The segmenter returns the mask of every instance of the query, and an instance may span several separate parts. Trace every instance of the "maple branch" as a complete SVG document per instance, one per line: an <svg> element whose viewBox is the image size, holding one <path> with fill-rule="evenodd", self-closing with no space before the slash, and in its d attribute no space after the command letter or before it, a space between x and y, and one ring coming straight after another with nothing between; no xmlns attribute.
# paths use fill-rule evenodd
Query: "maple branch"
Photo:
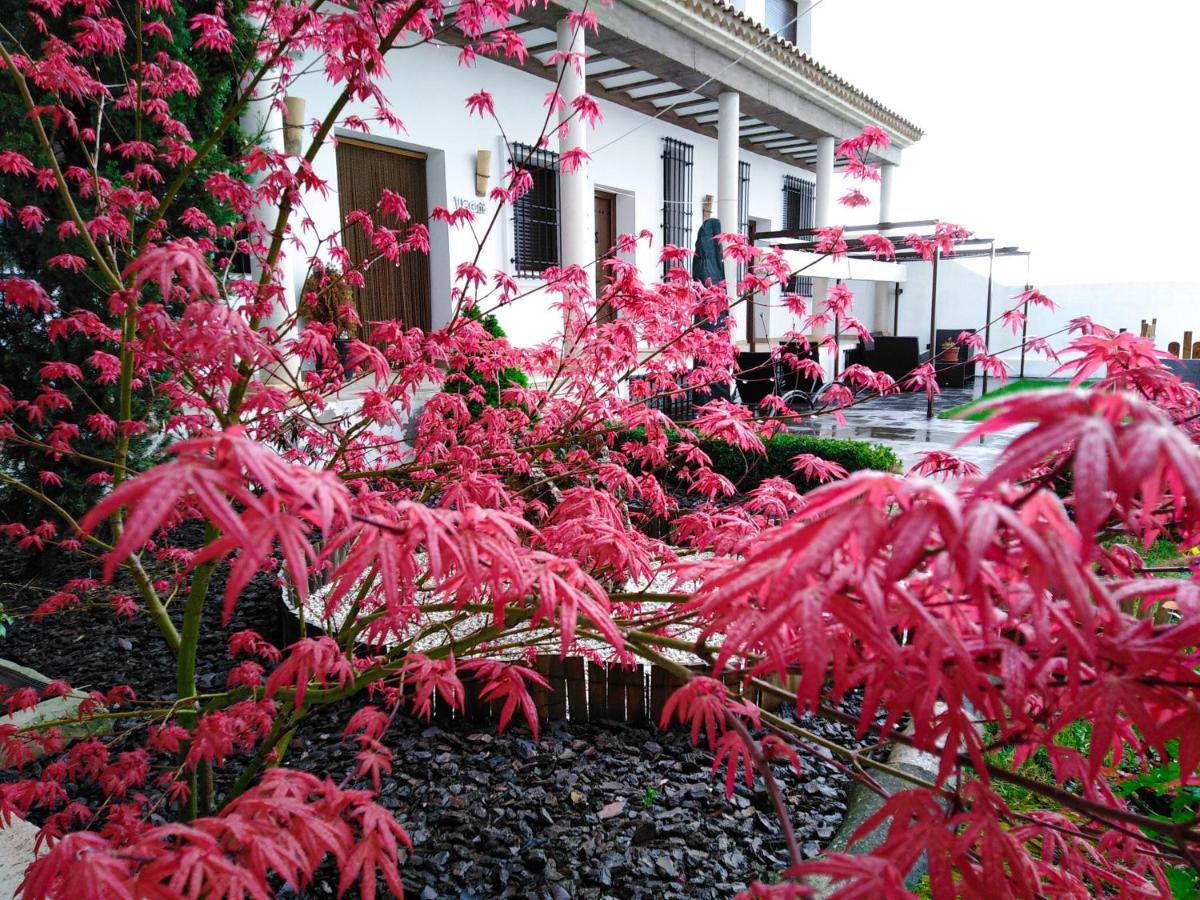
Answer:
<svg viewBox="0 0 1200 900"><path fill-rule="evenodd" d="M269 285L280 256L294 203L290 194L285 194L280 205L267 254L261 265L262 270L259 281L260 291ZM326 113L303 158L306 164L311 164L338 120L339 115L354 95L354 84L347 84ZM397 20L381 41L377 52L381 57L387 53L399 36L427 4L429 0L415 0ZM236 421L241 402L249 385L253 370L249 362L243 362L239 367L239 378L231 389L227 406L232 420ZM251 320L251 328L257 330L260 324L257 316ZM368 71L374 71L373 63L367 63Z"/></svg>
<svg viewBox="0 0 1200 900"><path fill-rule="evenodd" d="M1168 832L1176 839L1184 838L1194 843L1200 843L1200 832L1190 827L1190 823L1166 823L1153 818L1092 801L1055 786L1049 785L993 763L987 763L986 770L989 776L1053 800L1060 805L1102 820L1110 819L1130 824L1140 828ZM856 727L860 724L857 718L822 704L817 711L820 715ZM910 736L895 730L889 735L889 739L921 751L925 750ZM968 755L961 754L956 758L959 766L974 770L974 764ZM758 687L779 694L780 688L760 679L753 679ZM781 692L785 698L792 699L791 693ZM916 781L924 786L932 787L932 783ZM888 773L900 777L897 770ZM904 780L914 781L911 775Z"/></svg>
<svg viewBox="0 0 1200 900"><path fill-rule="evenodd" d="M139 250L144 248L159 221L163 219L174 200L203 161L225 136L237 120L247 103L252 99L259 84L286 53L305 22L305 16L297 16L291 30L286 37L280 39L272 55L258 69L236 101L230 105L207 139L184 166L165 191L162 199L149 218ZM307 9L307 15L315 14L327 0L315 0Z"/></svg>
<svg viewBox="0 0 1200 900"><path fill-rule="evenodd" d="M176 629L142 565L140 559L134 554L123 565L130 573L147 605L148 612L173 652L178 652L180 638ZM71 527L72 531L97 548L107 552L112 551L112 546L91 534L84 534L73 516L43 493L35 490L18 479L0 471L0 481L42 503Z"/></svg>
<svg viewBox="0 0 1200 900"><path fill-rule="evenodd" d="M93 240L85 222L75 203L49 139L41 122L41 116L24 77L18 69L8 50L0 43L0 58L11 73L18 92L26 108L37 139L48 166L53 174L60 197L78 232L78 236L113 291L124 290L123 282L116 272L111 269Z"/></svg>
<svg viewBox="0 0 1200 900"><path fill-rule="evenodd" d="M727 710L726 717L732 729L738 734L751 756L763 779L776 811L776 817L780 824L791 861L793 865L799 865L805 860L798 844L786 802L775 778L769 762L765 757L759 744L752 736L740 717Z"/></svg>

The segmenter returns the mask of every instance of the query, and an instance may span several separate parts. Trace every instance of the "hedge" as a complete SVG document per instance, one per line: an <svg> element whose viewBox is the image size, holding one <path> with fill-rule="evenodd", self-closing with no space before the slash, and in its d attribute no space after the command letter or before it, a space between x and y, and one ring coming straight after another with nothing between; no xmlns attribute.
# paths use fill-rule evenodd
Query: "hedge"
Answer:
<svg viewBox="0 0 1200 900"><path fill-rule="evenodd" d="M766 456L746 453L725 441L703 438L691 430L689 437L711 460L714 471L727 478L742 492L751 491L767 478L778 476L789 479L802 491L818 486L793 470L793 460L797 455L808 454L837 463L850 472L863 470L894 471L900 469L900 460L890 448L884 445L846 439L828 438L782 433L764 441ZM645 440L644 430L620 432L616 442L618 450L623 443ZM680 431L670 431L667 439L673 444L684 438Z"/></svg>
<svg viewBox="0 0 1200 900"><path fill-rule="evenodd" d="M475 385L482 386L485 397L483 403L472 402L467 405L472 416L478 416L485 407L498 408L501 404L500 395L502 390L513 386L528 387L528 378L521 370L510 367L503 370L498 377L485 379L482 373L472 368L463 373L469 381L458 379L450 380L445 387L446 393L464 394L469 393ZM494 338L502 339L507 337L494 314L482 314L473 306L465 312L466 317L480 323L487 333Z"/></svg>

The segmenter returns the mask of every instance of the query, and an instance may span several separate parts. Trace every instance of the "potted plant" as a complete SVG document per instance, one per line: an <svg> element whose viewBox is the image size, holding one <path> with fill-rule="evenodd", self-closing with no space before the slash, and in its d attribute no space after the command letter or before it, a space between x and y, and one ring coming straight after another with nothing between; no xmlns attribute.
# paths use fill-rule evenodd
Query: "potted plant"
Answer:
<svg viewBox="0 0 1200 900"><path fill-rule="evenodd" d="M950 363L955 363L959 361L961 349L959 345L952 340L947 339L940 345L941 351L940 356L943 362Z"/></svg>
<svg viewBox="0 0 1200 900"><path fill-rule="evenodd" d="M351 287L341 271L335 266L314 262L302 289L299 312L307 321L334 326L334 344L337 350L339 361L344 364L349 342L357 336L359 323Z"/></svg>

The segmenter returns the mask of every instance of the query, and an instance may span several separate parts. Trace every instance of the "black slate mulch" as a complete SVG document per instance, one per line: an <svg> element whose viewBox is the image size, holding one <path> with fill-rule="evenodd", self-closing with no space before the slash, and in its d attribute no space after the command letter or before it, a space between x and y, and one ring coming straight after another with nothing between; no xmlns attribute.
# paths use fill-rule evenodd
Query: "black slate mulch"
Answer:
<svg viewBox="0 0 1200 900"><path fill-rule="evenodd" d="M16 618L0 642L0 657L31 667L50 678L62 678L76 688L106 690L118 684L130 684L140 700L175 696L175 660L156 625L143 613L130 620L119 619L108 606L77 609L35 623L27 617L51 594L73 578L101 578L101 564L55 552L38 557L13 552L10 546L0 542L0 599L7 613ZM213 575L213 593L206 606L197 657L197 684L202 691L223 687L229 666L228 641L231 633L249 628L278 643L284 619L278 613L279 592L267 577L256 578L241 597L227 626L222 620L220 599L226 574L223 567ZM183 597L175 597L169 609L178 628L182 621ZM119 574L112 590L137 596L132 585ZM200 531L194 526L184 526L183 544L198 542Z"/></svg>
<svg viewBox="0 0 1200 900"><path fill-rule="evenodd" d="M400 717L385 739L396 755L393 774L382 783L381 799L410 833L416 848L402 869L408 897L432 898L701 898L730 896L756 879L770 879L789 863L767 792L758 784L749 791L741 778L732 800L725 799L723 774L712 775L710 754L692 747L685 734L645 725L550 723L536 743L521 725L498 735L479 724L431 723ZM142 699L173 694L174 665L153 624L144 615L125 623L106 608L61 615L37 625L19 617L0 644L0 655L77 686L104 688L130 683ZM849 779L819 758L806 755L802 777L781 766L776 769L805 855L815 855L841 822ZM266 578L253 583L227 627L220 622L219 579L206 618L199 668L202 689L222 685L229 663L225 645L230 632L249 627L278 638L277 593ZM350 708L315 713L295 736L286 764L342 780L354 769L354 749L340 742ZM75 564L61 563L31 577L23 560L0 553L0 581L5 584L3 600L10 613L25 613L67 578L84 572ZM336 896L337 879L327 865L304 897ZM818 720L806 720L803 725L847 744L852 740L848 728Z"/></svg>
<svg viewBox="0 0 1200 900"><path fill-rule="evenodd" d="M550 723L536 742L522 729L494 732L406 720L397 720L387 740L396 754L393 777L382 786L381 802L394 810L414 841L416 851L403 870L407 887L420 898L546 897L551 898L728 897L754 879L769 879L788 865L786 850L766 791L758 783L752 792L740 780L732 800L726 800L722 778L711 775L711 755L692 747L685 733L614 723ZM811 757L802 779L781 767L776 769L805 855L815 855L842 821L847 780ZM353 750L337 742L337 718L317 718L291 748L290 764L339 777L353 769ZM306 893L322 897L322 886Z"/></svg>

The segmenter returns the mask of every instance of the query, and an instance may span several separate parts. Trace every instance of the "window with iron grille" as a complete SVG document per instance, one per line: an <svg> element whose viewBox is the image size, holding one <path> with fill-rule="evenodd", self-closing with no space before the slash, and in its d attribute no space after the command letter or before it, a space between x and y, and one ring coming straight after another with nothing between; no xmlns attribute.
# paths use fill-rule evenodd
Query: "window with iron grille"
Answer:
<svg viewBox="0 0 1200 900"><path fill-rule="evenodd" d="M766 0L765 7L764 23L772 31L791 43L796 44L798 35L797 21L799 9L797 0Z"/></svg>
<svg viewBox="0 0 1200 900"><path fill-rule="evenodd" d="M796 230L815 228L815 184L794 176L785 176L783 192L783 226L785 230ZM813 279L806 277L795 277L789 287L790 292L806 296L813 296ZM812 241L812 237L803 237L804 242Z"/></svg>
<svg viewBox="0 0 1200 900"><path fill-rule="evenodd" d="M530 171L533 186L514 203L514 268L518 276L536 276L560 262L559 222L558 153L522 144L513 144L510 166Z"/></svg>
<svg viewBox="0 0 1200 900"><path fill-rule="evenodd" d="M664 197L663 216L663 244L690 248L695 240L692 231L692 212L693 146L667 137L664 141L663 160ZM671 268L671 264L664 264L664 277Z"/></svg>
<svg viewBox="0 0 1200 900"><path fill-rule="evenodd" d="M252 262L249 253L239 247L237 242L228 238L221 238L216 243L216 253L218 264L228 265L229 275L248 277L252 274Z"/></svg>

